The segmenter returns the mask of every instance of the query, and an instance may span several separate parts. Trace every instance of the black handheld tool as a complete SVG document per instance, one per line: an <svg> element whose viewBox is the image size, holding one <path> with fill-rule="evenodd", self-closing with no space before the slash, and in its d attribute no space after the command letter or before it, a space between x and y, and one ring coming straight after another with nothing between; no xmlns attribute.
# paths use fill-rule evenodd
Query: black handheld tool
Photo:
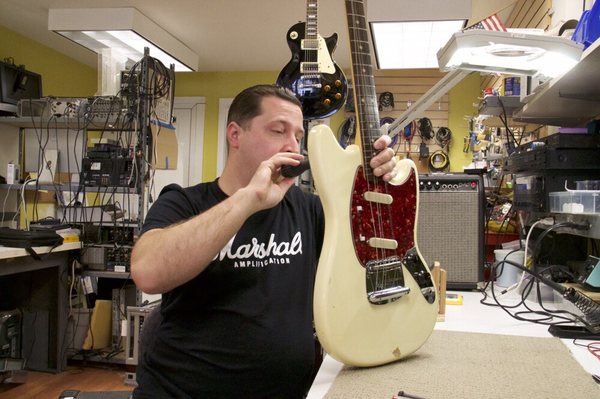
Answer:
<svg viewBox="0 0 600 399"><path fill-rule="evenodd" d="M308 159L303 159L305 160L301 160L299 165L295 166L287 165L283 165L281 168L281 175L285 177L296 177L298 176L310 168L310 165Z"/></svg>

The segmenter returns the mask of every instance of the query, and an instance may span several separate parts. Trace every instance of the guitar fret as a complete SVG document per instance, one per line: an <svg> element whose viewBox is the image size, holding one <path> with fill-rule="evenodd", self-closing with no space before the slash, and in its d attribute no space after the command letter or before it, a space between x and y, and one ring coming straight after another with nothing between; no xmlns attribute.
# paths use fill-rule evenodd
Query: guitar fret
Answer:
<svg viewBox="0 0 600 399"><path fill-rule="evenodd" d="M307 2L307 11L306 24L305 39L317 39L318 35L317 23L318 7L318 1L316 0L308 1ZM316 48L315 46L310 48Z"/></svg>
<svg viewBox="0 0 600 399"><path fill-rule="evenodd" d="M355 78L356 81L358 86L360 84L361 88L365 89L369 88L373 88L375 87L374 80L372 76L373 75L368 74L367 68L364 69L366 70L361 71L364 73L356 73Z"/></svg>
<svg viewBox="0 0 600 399"><path fill-rule="evenodd" d="M349 30L349 34L351 38L352 39L358 43L368 43L369 42L367 29L366 29L362 27L354 27Z"/></svg>
<svg viewBox="0 0 600 399"><path fill-rule="evenodd" d="M346 0L347 21L351 47L353 76L355 81L355 94L357 98L358 113L357 115L363 147L363 171L367 180L375 182L376 178L368 164L371 158L375 156L377 152L373 146L374 141L379 137L379 119L374 78L367 27L364 10L363 3L350 0Z"/></svg>

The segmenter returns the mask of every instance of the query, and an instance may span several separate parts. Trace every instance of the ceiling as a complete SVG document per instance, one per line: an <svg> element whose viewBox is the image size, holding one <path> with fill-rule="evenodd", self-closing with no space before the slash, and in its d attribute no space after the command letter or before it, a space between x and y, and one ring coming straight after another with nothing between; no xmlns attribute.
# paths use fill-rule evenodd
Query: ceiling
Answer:
<svg viewBox="0 0 600 399"><path fill-rule="evenodd" d="M1 0L0 5L0 25L21 34L93 67L97 66L96 54L48 30L48 9L56 8L134 7L173 35L199 55L199 71L268 71L279 70L289 61L291 54L286 41L286 33L294 23L306 20L306 2L301 0L76 0ZM390 6L399 8L402 14L412 15L409 19L432 19L434 14L443 20L444 15L453 13L458 4L471 3L471 21L477 21L496 12L505 21L515 0L455 0L437 1L435 7L424 7L424 2L436 0L367 0L369 13L374 10L385 15ZM350 63L344 0L323 0L319 3L318 30L326 38L335 32L339 35L338 46L332 56L342 68L348 68Z"/></svg>

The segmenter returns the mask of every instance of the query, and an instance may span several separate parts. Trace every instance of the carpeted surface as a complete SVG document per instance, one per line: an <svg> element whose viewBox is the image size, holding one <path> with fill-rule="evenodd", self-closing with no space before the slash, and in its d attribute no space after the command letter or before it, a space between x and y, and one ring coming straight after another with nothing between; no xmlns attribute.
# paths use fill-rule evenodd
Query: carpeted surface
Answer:
<svg viewBox="0 0 600 399"><path fill-rule="evenodd" d="M544 398L561 399L583 399L600 398L600 387L571 355L567 347L557 338L540 338L434 330L428 341L413 355L396 363L370 368L356 368L344 366L326 396L327 399L369 398L388 399L400 391L427 399L479 399L483 398L516 399L540 399Z"/></svg>

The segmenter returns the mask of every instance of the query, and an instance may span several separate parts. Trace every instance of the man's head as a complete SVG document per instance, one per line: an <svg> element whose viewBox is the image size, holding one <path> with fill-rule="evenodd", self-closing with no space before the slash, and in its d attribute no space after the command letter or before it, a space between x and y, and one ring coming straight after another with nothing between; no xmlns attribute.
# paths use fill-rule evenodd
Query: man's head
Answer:
<svg viewBox="0 0 600 399"><path fill-rule="evenodd" d="M276 97L290 102L301 108L301 104L292 91L283 87L272 85L257 85L248 88L239 93L234 99L229 109L227 123L234 122L247 129L247 123L262 112L262 99L271 96Z"/></svg>
<svg viewBox="0 0 600 399"><path fill-rule="evenodd" d="M233 100L228 116L227 128L228 158L224 172L228 177L235 174L241 185L245 185L261 163L276 154L288 152L298 153L300 149L300 142L304 133L301 104L291 91L281 87L270 85L257 85L244 90Z"/></svg>

